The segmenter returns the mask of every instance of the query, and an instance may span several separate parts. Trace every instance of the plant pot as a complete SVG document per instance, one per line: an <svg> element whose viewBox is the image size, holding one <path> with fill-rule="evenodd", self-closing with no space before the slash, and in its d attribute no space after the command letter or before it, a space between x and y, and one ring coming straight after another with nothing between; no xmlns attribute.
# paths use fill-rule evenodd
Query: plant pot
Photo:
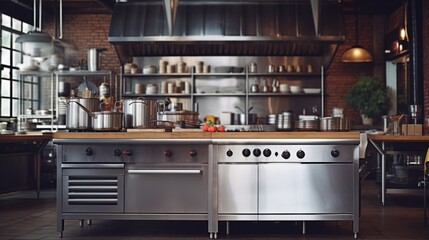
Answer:
<svg viewBox="0 0 429 240"><path fill-rule="evenodd" d="M373 118L367 117L365 115L361 114L362 121L363 125L373 125Z"/></svg>

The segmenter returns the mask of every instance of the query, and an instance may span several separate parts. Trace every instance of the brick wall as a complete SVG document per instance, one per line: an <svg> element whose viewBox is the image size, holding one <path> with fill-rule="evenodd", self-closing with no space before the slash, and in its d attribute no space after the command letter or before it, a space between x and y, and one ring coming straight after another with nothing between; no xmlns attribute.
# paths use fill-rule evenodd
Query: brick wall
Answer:
<svg viewBox="0 0 429 240"><path fill-rule="evenodd" d="M355 19L354 15L346 15L344 19L345 23L345 31L346 39L344 44L340 45L328 70L326 75L325 86L326 91L325 110L326 108L325 115L327 116L331 115L333 107L339 107L344 109L344 115L350 117L352 121L352 124L361 124L361 119L360 114L352 108L346 105L344 99L349 87L354 84L358 76L363 75L373 75L373 63L344 63L340 61L343 54L347 49L356 44L355 35L356 35L355 28ZM359 34L359 40L358 44L365 48L371 53L373 48L372 43L373 36L372 23L372 17L368 16L359 16L359 24L358 28Z"/></svg>
<svg viewBox="0 0 429 240"><path fill-rule="evenodd" d="M108 42L108 38L111 15L107 14L79 14L77 15L64 15L63 20L63 38L64 40L77 46L77 50L74 56L75 60L69 63L71 65L77 65L79 60L84 60L86 64L88 48L107 48L107 51L102 52L101 57L101 70L110 70L116 73L119 73L120 65L114 46ZM55 36L55 31L53 21L46 20L45 23L44 30Z"/></svg>

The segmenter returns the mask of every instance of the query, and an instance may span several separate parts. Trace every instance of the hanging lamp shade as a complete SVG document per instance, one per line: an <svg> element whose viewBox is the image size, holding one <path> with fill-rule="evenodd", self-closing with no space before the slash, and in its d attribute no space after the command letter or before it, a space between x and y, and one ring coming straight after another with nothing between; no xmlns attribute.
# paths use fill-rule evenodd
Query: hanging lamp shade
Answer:
<svg viewBox="0 0 429 240"><path fill-rule="evenodd" d="M31 31L26 34L21 35L17 37L16 42L18 43L22 43L22 51L27 55L34 57L42 57L49 56L53 51L53 41L52 37L48 34L43 32L37 31Z"/></svg>
<svg viewBox="0 0 429 240"><path fill-rule="evenodd" d="M345 51L342 57L342 62L352 62L356 63L363 62L371 62L373 61L373 57L372 56L368 51L360 46L356 45Z"/></svg>
<svg viewBox="0 0 429 240"><path fill-rule="evenodd" d="M360 46L358 44L359 30L358 32L359 26L357 8L357 1L355 1L355 38L356 44L347 50L346 50L342 56L342 62L351 63L357 63L372 62L373 60L372 54L367 51L367 50Z"/></svg>

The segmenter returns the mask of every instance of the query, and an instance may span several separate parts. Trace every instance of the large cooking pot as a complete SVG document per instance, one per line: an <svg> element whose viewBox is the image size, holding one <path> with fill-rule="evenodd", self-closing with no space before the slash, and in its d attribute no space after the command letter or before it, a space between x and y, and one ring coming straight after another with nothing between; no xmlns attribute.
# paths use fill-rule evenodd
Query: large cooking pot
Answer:
<svg viewBox="0 0 429 240"><path fill-rule="evenodd" d="M120 131L122 128L122 112L104 111L100 111L102 112L94 112L93 114L93 118L92 122L93 126L93 130L98 131Z"/></svg>
<svg viewBox="0 0 429 240"><path fill-rule="evenodd" d="M88 112L94 112L99 110L100 99L96 98L70 98L67 102L66 125L67 130L92 130L92 118Z"/></svg>
<svg viewBox="0 0 429 240"><path fill-rule="evenodd" d="M139 98L135 99L122 99L122 105L124 116L124 124L125 128L152 128L156 127L157 115L157 101L153 99L148 99Z"/></svg>
<svg viewBox="0 0 429 240"><path fill-rule="evenodd" d="M246 124L251 125L257 124L257 114L255 113L249 113L248 116L248 123ZM245 125L246 123L246 115L245 113L241 113L239 118L239 124L241 125Z"/></svg>
<svg viewBox="0 0 429 240"><path fill-rule="evenodd" d="M82 110L87 113L88 116L92 118L91 125L92 125L92 129L96 131L118 131L122 129L122 112L106 111L99 111L93 112L91 111L83 105L78 102L75 101L71 103L78 106L79 110ZM116 102L115 105L117 105Z"/></svg>

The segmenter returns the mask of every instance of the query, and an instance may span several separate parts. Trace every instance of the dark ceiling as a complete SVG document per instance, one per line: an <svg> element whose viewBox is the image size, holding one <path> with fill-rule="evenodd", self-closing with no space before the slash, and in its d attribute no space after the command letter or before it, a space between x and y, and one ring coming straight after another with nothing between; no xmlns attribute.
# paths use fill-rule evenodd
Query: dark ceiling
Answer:
<svg viewBox="0 0 429 240"><path fill-rule="evenodd" d="M343 5L344 14L354 14L356 9L361 14L367 14L371 15L375 14L380 15L387 15L391 13L403 4L405 0L388 0L390 1L382 0L336 0ZM80 14L103 13L110 13L116 1L117 0L62 0L64 14ZM2 12L28 22L33 22L33 0L0 0L0 8ZM42 0L44 8L44 14L53 14L57 12L59 8L59 4L60 0ZM136 2L141 1L163 1L161 0L127 0ZM178 0L181 1L201 2L203 0ZM274 1L272 0L249 0L252 1ZM210 0L213 1L222 1L220 0Z"/></svg>

